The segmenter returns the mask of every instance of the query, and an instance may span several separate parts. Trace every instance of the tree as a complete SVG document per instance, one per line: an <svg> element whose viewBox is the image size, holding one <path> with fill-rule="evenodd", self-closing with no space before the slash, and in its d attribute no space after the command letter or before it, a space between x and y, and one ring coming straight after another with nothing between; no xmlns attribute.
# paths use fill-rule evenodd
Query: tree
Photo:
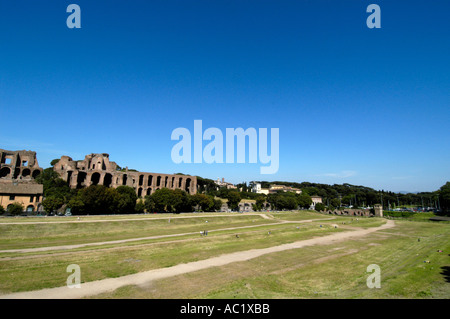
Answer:
<svg viewBox="0 0 450 319"><path fill-rule="evenodd" d="M449 213L450 211L450 182L448 182L440 188L439 193L439 200L440 206L442 211Z"/></svg>
<svg viewBox="0 0 450 319"><path fill-rule="evenodd" d="M1 204L0 206L0 215L4 214L6 212L3 206Z"/></svg>
<svg viewBox="0 0 450 319"><path fill-rule="evenodd" d="M117 205L117 212L120 214L124 214L131 213L135 212L135 210L137 203L137 196L135 191L132 187L126 186L120 186L116 188L116 190L119 195Z"/></svg>
<svg viewBox="0 0 450 319"><path fill-rule="evenodd" d="M80 189L75 197L69 201L69 205L72 209L72 214L91 214L95 215L102 214L113 214L118 212L118 204L120 199L120 195L117 190L112 188L108 188L102 185L92 185L87 188Z"/></svg>
<svg viewBox="0 0 450 319"><path fill-rule="evenodd" d="M214 211L220 211L222 207L222 201L218 199L213 199L214 204L213 207Z"/></svg>
<svg viewBox="0 0 450 319"><path fill-rule="evenodd" d="M326 209L325 205L321 203L317 203L315 206L315 210L317 211L321 211Z"/></svg>
<svg viewBox="0 0 450 319"><path fill-rule="evenodd" d="M258 194L257 198L256 196L255 198L256 202L257 203L253 204L253 209L257 211L258 211L262 210L266 201L266 199L265 195Z"/></svg>
<svg viewBox="0 0 450 319"><path fill-rule="evenodd" d="M214 201L211 197L204 194L200 194L198 193L196 194L191 196L192 205L197 209L203 211L208 212L206 211L211 211L214 205Z"/></svg>
<svg viewBox="0 0 450 319"><path fill-rule="evenodd" d="M301 192L303 193L299 194L297 194L296 197L298 206L304 208L308 208L310 207L312 203L312 200L309 194Z"/></svg>
<svg viewBox="0 0 450 319"><path fill-rule="evenodd" d="M164 212L181 212L183 211L187 212L192 211L192 207L189 196L185 191L178 189L172 190L165 188L156 190L152 195L146 197L145 202L147 209L151 211Z"/></svg>
<svg viewBox="0 0 450 319"><path fill-rule="evenodd" d="M7 212L13 215L19 215L23 213L24 212L24 208L22 204L20 203L15 202L12 204L8 205L7 210Z"/></svg>
<svg viewBox="0 0 450 319"><path fill-rule="evenodd" d="M47 213L50 213L57 210L63 206L64 202L65 201L61 198L54 196L49 196L42 201L42 205Z"/></svg>
<svg viewBox="0 0 450 319"><path fill-rule="evenodd" d="M68 203L72 197L76 194L76 190L71 190L67 182L60 178L59 174L54 171L52 166L51 168L44 169L42 173L37 176L36 181L43 185L43 194L45 198L52 198L52 200L47 201L48 209L52 208L58 209L64 204ZM55 198L59 199L57 206L56 203ZM43 207L48 211L47 208Z"/></svg>
<svg viewBox="0 0 450 319"><path fill-rule="evenodd" d="M179 189L176 189L172 191L172 192L174 199L173 207L173 211L178 213L181 212L191 212L192 210L191 198L189 194L188 193L184 191Z"/></svg>
<svg viewBox="0 0 450 319"><path fill-rule="evenodd" d="M142 199L141 197L136 203L135 206L134 211L137 213L144 213L145 209L145 205L143 200Z"/></svg>
<svg viewBox="0 0 450 319"><path fill-rule="evenodd" d="M237 210L239 209L238 205L241 200L241 196L239 192L235 190L231 191L229 191L225 196L226 199L228 199L228 206L233 210Z"/></svg>
<svg viewBox="0 0 450 319"><path fill-rule="evenodd" d="M334 198L330 200L330 205L335 208L339 207L340 205L340 203L339 199L335 198Z"/></svg>
<svg viewBox="0 0 450 319"><path fill-rule="evenodd" d="M155 212L156 208L155 203L152 196L151 195L147 195L146 197L145 195L144 202L145 210L150 213Z"/></svg>

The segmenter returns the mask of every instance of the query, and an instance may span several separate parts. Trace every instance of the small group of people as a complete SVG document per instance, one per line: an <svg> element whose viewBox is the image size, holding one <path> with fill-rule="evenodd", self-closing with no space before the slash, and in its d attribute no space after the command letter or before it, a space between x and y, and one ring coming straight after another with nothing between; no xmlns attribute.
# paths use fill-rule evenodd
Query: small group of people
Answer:
<svg viewBox="0 0 450 319"><path fill-rule="evenodd" d="M208 231L206 230L202 231L200 231L201 236L207 236L208 235Z"/></svg>

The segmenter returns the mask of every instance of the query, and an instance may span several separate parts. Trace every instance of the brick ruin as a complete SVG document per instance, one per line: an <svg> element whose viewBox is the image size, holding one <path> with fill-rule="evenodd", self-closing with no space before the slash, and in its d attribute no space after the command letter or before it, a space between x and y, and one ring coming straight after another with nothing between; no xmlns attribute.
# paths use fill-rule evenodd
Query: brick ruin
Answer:
<svg viewBox="0 0 450 319"><path fill-rule="evenodd" d="M197 191L197 180L196 176L169 174L151 173L128 170L128 168L120 169L116 163L109 160L109 154L104 153L98 154L94 153L85 156L84 160L75 161L71 158L67 156L62 156L60 160L54 166L54 170L60 175L62 179L68 182L71 188L80 188L87 187L91 185L103 185L107 187L115 188L119 186L128 186L134 188L138 197L150 195L159 188L179 189L183 190L190 194L195 194Z"/></svg>
<svg viewBox="0 0 450 319"><path fill-rule="evenodd" d="M36 156L36 152L23 150L19 151L12 151L0 149L0 182L12 181L13 180L23 181L25 182L34 180L43 170L39 165Z"/></svg>
<svg viewBox="0 0 450 319"><path fill-rule="evenodd" d="M36 211L41 209L41 204L43 193L43 186L34 180L44 170L39 165L36 156L36 152L23 150L15 151L0 149L0 205L7 209L12 203L21 203L26 211Z"/></svg>
<svg viewBox="0 0 450 319"><path fill-rule="evenodd" d="M376 204L375 206L374 204L374 210L372 211L368 209L349 209L337 210L339 209L331 210L324 210L320 213L332 215L353 216L359 216L372 217L374 216L379 217L383 217L383 209L381 205L380 204Z"/></svg>

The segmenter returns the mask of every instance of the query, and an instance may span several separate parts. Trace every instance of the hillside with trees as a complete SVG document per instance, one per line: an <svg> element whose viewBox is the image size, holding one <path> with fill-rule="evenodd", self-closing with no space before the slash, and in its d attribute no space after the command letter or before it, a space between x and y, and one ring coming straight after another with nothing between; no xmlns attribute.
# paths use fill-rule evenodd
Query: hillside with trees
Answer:
<svg viewBox="0 0 450 319"><path fill-rule="evenodd" d="M405 207L430 207L439 208L445 212L450 212L450 181L434 192L411 193L405 194L382 190L375 190L369 187L353 185L347 183L330 185L317 183L301 182L303 183L279 181L272 182L260 181L262 188L269 188L271 184L283 185L301 189L303 193L297 194L282 191L266 195L251 192L253 182L248 184L244 182L236 185L238 189L228 189L224 187L218 187L214 180L197 176L198 192L193 196L181 190L160 189L143 198L138 198L133 187L121 186L115 189L99 185L92 186L80 189L70 189L69 185L51 167L44 170L36 180L44 186L44 196L43 205L46 212L60 211L66 207L70 207L73 214L120 214L146 212L167 212L218 211L222 205L221 199L226 200L229 209L236 210L241 200L254 200L253 210L261 210L267 208L268 204L274 209L286 209L309 208L312 202L310 196L321 196L323 204L319 208L326 207L330 209L342 207L368 207L382 202L384 209L391 209Z"/></svg>

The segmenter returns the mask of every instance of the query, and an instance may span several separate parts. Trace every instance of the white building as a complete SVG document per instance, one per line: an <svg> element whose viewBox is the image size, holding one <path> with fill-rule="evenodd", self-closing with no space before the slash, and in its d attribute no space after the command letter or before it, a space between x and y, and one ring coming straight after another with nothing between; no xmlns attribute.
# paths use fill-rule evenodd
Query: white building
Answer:
<svg viewBox="0 0 450 319"><path fill-rule="evenodd" d="M322 197L320 196L311 196L312 204L310 208L313 209L315 209L315 205L318 203L322 203Z"/></svg>
<svg viewBox="0 0 450 319"><path fill-rule="evenodd" d="M262 188L260 183L254 183L252 187L252 191L253 193L264 194L268 195L269 193L269 189L265 188Z"/></svg>

